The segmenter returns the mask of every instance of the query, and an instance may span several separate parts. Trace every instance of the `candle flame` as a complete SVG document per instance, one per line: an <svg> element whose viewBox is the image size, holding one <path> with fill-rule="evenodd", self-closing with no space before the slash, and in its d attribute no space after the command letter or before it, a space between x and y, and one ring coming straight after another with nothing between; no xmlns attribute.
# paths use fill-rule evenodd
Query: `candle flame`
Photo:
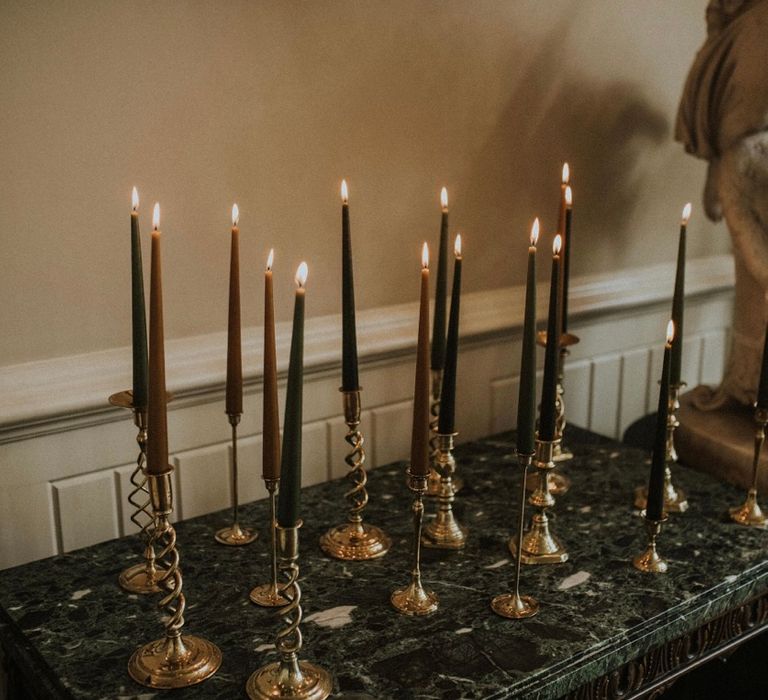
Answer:
<svg viewBox="0 0 768 700"><path fill-rule="evenodd" d="M448 208L448 193L446 187L442 187L440 197L442 210L447 212Z"/></svg>
<svg viewBox="0 0 768 700"><path fill-rule="evenodd" d="M305 288L306 282L308 275L308 267L306 262L302 262L297 269L295 279L296 283L299 288Z"/></svg>
<svg viewBox="0 0 768 700"><path fill-rule="evenodd" d="M454 253L456 258L461 258L462 254L462 241L461 234L457 234L455 240L454 249Z"/></svg>
<svg viewBox="0 0 768 700"><path fill-rule="evenodd" d="M343 203L346 204L348 203L348 188L347 183L344 178L341 183L341 198Z"/></svg>
<svg viewBox="0 0 768 700"><path fill-rule="evenodd" d="M573 202L572 191L572 190L569 184L565 188L565 200L567 207L571 207Z"/></svg>
<svg viewBox="0 0 768 700"><path fill-rule="evenodd" d="M135 186L132 189L132 211L138 211L139 205L139 197L138 192Z"/></svg>
<svg viewBox="0 0 768 700"><path fill-rule="evenodd" d="M562 236L559 234L557 234L554 239L553 246L553 255L559 255L562 247Z"/></svg>
<svg viewBox="0 0 768 700"><path fill-rule="evenodd" d="M238 225L239 219L239 209L237 204L235 203L232 208L232 226L235 227Z"/></svg>
<svg viewBox="0 0 768 700"><path fill-rule="evenodd" d="M536 246L538 241L540 229L540 223L538 217L536 217L532 225L530 235L530 240L531 246Z"/></svg>
<svg viewBox="0 0 768 700"><path fill-rule="evenodd" d="M562 184L565 185L569 183L570 177L570 170L568 162L564 162L562 169Z"/></svg>
<svg viewBox="0 0 768 700"><path fill-rule="evenodd" d="M422 262L422 268L428 268L429 264L429 253L428 246L425 241L422 248L422 254L421 258Z"/></svg>
<svg viewBox="0 0 768 700"><path fill-rule="evenodd" d="M670 347L674 339L675 333L675 328L673 320L669 320L667 327L666 336L666 344Z"/></svg>
<svg viewBox="0 0 768 700"><path fill-rule="evenodd" d="M274 258L274 249L272 248L269 253L266 266L267 271L271 271L273 266Z"/></svg>
<svg viewBox="0 0 768 700"><path fill-rule="evenodd" d="M153 209L153 230L159 230L160 214L160 205L156 202Z"/></svg>
<svg viewBox="0 0 768 700"><path fill-rule="evenodd" d="M690 202L684 206L682 214L682 224L687 225L691 215L692 206Z"/></svg>

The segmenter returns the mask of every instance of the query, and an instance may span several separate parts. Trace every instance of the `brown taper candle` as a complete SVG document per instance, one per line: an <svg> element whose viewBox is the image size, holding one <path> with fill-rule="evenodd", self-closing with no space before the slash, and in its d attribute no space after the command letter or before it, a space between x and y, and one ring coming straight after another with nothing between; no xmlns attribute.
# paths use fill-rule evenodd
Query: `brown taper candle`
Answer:
<svg viewBox="0 0 768 700"><path fill-rule="evenodd" d="M240 289L239 266L239 230L238 225L239 211L236 203L232 208L232 217L229 294L226 397L225 402L227 415L242 415L242 371L241 338Z"/></svg>
<svg viewBox="0 0 768 700"><path fill-rule="evenodd" d="M429 327L429 258L427 242L423 244L422 255L421 285L416 370L415 377L410 471L416 475L426 476L429 471L429 439L430 377L429 364L430 360Z"/></svg>
<svg viewBox="0 0 768 700"><path fill-rule="evenodd" d="M278 401L276 354L272 269L274 257L274 249L269 252L265 274L264 342L263 381L263 432L262 436L263 478L272 480L280 478L280 470L279 406Z"/></svg>

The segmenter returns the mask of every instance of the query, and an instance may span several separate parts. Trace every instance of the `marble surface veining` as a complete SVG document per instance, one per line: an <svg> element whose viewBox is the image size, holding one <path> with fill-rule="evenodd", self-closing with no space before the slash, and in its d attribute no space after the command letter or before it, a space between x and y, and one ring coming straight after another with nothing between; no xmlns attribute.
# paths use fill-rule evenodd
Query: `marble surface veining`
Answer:
<svg viewBox="0 0 768 700"><path fill-rule="evenodd" d="M671 565L666 576L642 575L628 561L644 544L643 527L632 507L633 488L647 479L648 462L645 454L569 426L568 441L577 457L563 468L573 481L571 490L556 501L552 526L571 552L568 563L524 568L520 592L535 595L542 605L538 616L521 622L498 618L488 607L491 596L511 590L514 564L506 543L515 526L520 476L511 433L461 445L456 454L465 485L456 502L457 515L470 529L468 545L463 552L423 549L423 581L441 597L438 613L422 619L400 616L388 603L391 591L407 582L411 559L410 497L405 484L403 463L382 467L371 472L366 519L384 528L393 538L393 548L384 558L369 562L341 562L324 557L317 544L321 533L344 518L343 483L335 481L305 489L302 495L301 574L305 619L302 658L320 663L334 675L335 698L556 698L768 588L767 533L725 522L724 511L744 498L739 490L682 467L675 469L675 481L689 492L690 511L673 515L661 535L660 549ZM127 659L138 645L162 635L161 616L152 599L123 593L117 584L118 571L139 559L136 537L127 537L0 572L0 633L5 644L45 697L106 698L153 698L169 694L135 685L126 672ZM275 614L249 603L247 591L268 578L266 501L242 507L241 523L258 526L263 534L257 543L243 548L222 547L213 541L214 529L228 523L229 510L194 519L177 525L187 605L185 631L208 637L222 648L224 659L220 671L202 685L173 693L184 698L239 698L249 674L274 659ZM427 513L434 514L435 504L428 501Z"/></svg>

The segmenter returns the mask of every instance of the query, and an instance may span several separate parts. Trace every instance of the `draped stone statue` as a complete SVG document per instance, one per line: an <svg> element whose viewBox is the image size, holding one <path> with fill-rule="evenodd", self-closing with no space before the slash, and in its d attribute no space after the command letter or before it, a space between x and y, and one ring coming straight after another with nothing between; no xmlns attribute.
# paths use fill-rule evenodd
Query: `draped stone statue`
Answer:
<svg viewBox="0 0 768 700"><path fill-rule="evenodd" d="M706 9L707 39L696 56L686 82L677 117L676 137L690 154L709 161L709 169L703 197L705 213L713 221L725 220L732 239L735 262L735 300L730 349L722 384L716 388L699 387L691 397L695 408L708 411L750 405L755 401L766 325L768 282L768 0L711 0Z"/></svg>

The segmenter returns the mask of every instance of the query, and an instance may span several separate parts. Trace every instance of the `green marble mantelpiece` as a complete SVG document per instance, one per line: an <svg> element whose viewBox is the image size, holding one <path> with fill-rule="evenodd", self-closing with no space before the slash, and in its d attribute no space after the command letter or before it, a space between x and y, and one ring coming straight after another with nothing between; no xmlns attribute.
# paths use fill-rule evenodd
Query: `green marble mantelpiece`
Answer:
<svg viewBox="0 0 768 700"><path fill-rule="evenodd" d="M542 605L538 617L515 622L495 616L488 605L492 596L511 589L514 566L506 544L514 527L520 474L509 433L459 447L457 458L465 484L455 504L460 521L470 527L468 546L461 552L423 550L423 578L441 599L438 613L419 620L398 615L388 602L392 589L407 582L410 563L410 501L402 463L383 467L370 473L368 517L393 537L393 548L382 560L343 563L323 556L318 545L319 536L345 513L342 482L337 481L305 489L302 497L305 523L301 531L301 574L305 615L303 659L319 662L333 674L337 698L559 698L768 591L767 533L724 522L725 507L741 502L741 491L679 466L674 480L689 493L690 511L671 517L661 536L660 549L671 565L666 576L642 575L628 561L644 544L643 528L632 508L633 488L647 479L647 458L641 452L569 427L568 440L577 457L564 468L574 484L555 506L553 528L569 549L571 559L562 565L523 568L522 592L535 595ZM137 557L138 546L134 538L124 538L0 572L0 640L12 666L38 696L47 698L162 697L131 682L125 668L136 646L161 635L161 623L152 599L128 595L117 586L117 574ZM248 675L274 657L275 614L250 604L247 591L268 577L267 536L247 548L217 546L212 534L229 516L221 512L177 525L187 603L187 631L207 637L221 648L225 657L219 673L201 686L173 693L183 698L240 698ZM242 507L242 522L266 525L267 503L261 502Z"/></svg>

